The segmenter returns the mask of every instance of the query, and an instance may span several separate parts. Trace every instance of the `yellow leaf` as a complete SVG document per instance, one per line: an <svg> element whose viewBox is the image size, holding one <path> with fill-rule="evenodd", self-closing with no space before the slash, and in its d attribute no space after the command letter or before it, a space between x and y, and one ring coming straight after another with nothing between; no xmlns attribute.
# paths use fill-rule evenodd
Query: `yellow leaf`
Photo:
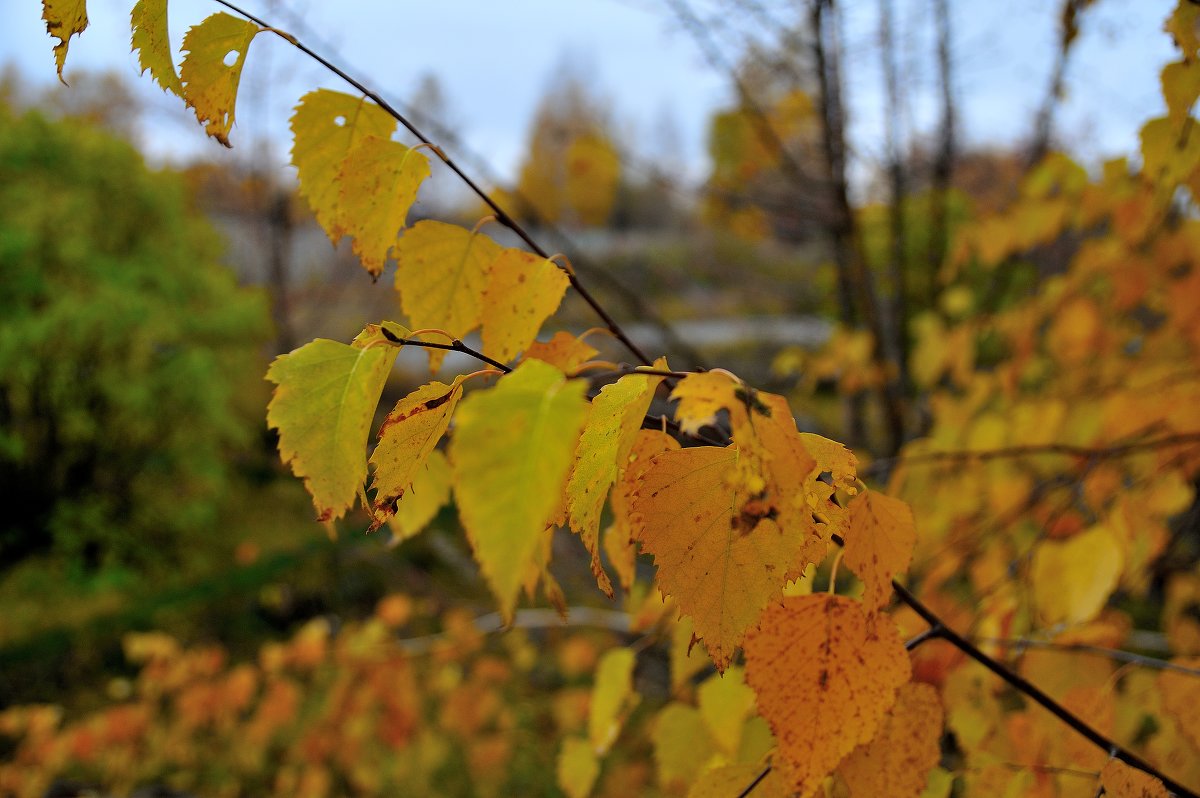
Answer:
<svg viewBox="0 0 1200 798"><path fill-rule="evenodd" d="M591 557L591 568L602 591L612 598L611 584L600 563L598 536L601 512L610 488L617 478L620 465L628 460L634 442L661 378L656 376L627 375L604 387L592 401L587 422L580 439L567 489L567 506L570 525L580 536ZM660 369L666 366L662 359L654 365Z"/></svg>
<svg viewBox="0 0 1200 798"><path fill-rule="evenodd" d="M480 325L484 293L489 267L500 253L500 246L487 236L439 221L421 221L404 232L393 250L397 261L396 288L400 292L401 305L413 328L440 328L460 339ZM430 369L436 369L444 356L444 351L429 349Z"/></svg>
<svg viewBox="0 0 1200 798"><path fill-rule="evenodd" d="M1180 672L1163 670L1158 677L1158 685L1166 712L1172 716L1179 729L1195 748L1200 750L1200 716L1196 711L1200 697L1200 686L1194 676ZM1194 668L1200 667L1200 658L1176 658L1171 661L1180 666Z"/></svg>
<svg viewBox="0 0 1200 798"><path fill-rule="evenodd" d="M617 573L619 582L624 590L629 590L635 578L637 549L626 526L614 523L605 528L603 535L602 546L613 568Z"/></svg>
<svg viewBox="0 0 1200 798"><path fill-rule="evenodd" d="M383 270L388 254L396 244L396 237L406 223L409 210L415 200L420 184L431 174L428 159L422 154L395 141L375 136L364 136L351 147L339 165L336 180L339 189L336 212L340 231L352 237L352 248L370 274L377 277Z"/></svg>
<svg viewBox="0 0 1200 798"><path fill-rule="evenodd" d="M416 473L410 488L397 503L394 514L388 522L393 534L390 543L395 544L410 538L421 532L449 501L451 480L450 468L445 456L441 451L435 450L429 453L423 468Z"/></svg>
<svg viewBox="0 0 1200 798"><path fill-rule="evenodd" d="M598 354L597 350L582 340L563 331L559 331L547 342L534 341L525 352L525 359L537 359L555 366L566 373L573 372L582 364Z"/></svg>
<svg viewBox="0 0 1200 798"><path fill-rule="evenodd" d="M909 683L901 686L897 692L895 704L883 721L875 737L867 745L861 745L851 752L838 768L853 797L884 796L891 798L919 798L926 786L929 774L941 757L940 740L943 728L943 712L937 690L928 684Z"/></svg>
<svg viewBox="0 0 1200 798"><path fill-rule="evenodd" d="M185 35L182 48L185 54L180 71L186 104L194 110L199 122L205 126L206 133L227 147L231 146L228 137L235 120L235 107L239 81L250 43L261 30L256 24L222 12L210 16L198 25L190 28ZM236 56L230 64L230 56Z"/></svg>
<svg viewBox="0 0 1200 798"><path fill-rule="evenodd" d="M739 750L745 720L753 711L755 703L755 694L745 683L742 667L731 666L722 674L713 674L699 686L697 693L698 708L711 736L723 753L732 758L736 756Z"/></svg>
<svg viewBox="0 0 1200 798"><path fill-rule="evenodd" d="M734 395L739 383L723 372L715 371L695 374L691 374L679 381L669 397L678 403L675 412L675 418L684 434L695 435L702 427L715 423L718 411L734 406L738 401Z"/></svg>
<svg viewBox="0 0 1200 798"><path fill-rule="evenodd" d="M351 507L367 475L366 447L372 420L388 375L398 352L398 347L356 339L355 346L319 338L290 353L277 357L268 370L267 379L277 384L267 413L268 426L279 430L279 449L283 462L291 465L294 474L304 479L321 521L337 520Z"/></svg>
<svg viewBox="0 0 1200 798"><path fill-rule="evenodd" d="M742 794L763 773L764 765L757 763L739 763L713 768L702 773L694 783L688 793L688 798L731 798ZM778 769L772 768L762 780L757 782L751 794L756 798L790 798L792 793Z"/></svg>
<svg viewBox="0 0 1200 798"><path fill-rule="evenodd" d="M1168 798L1169 794L1162 782L1158 779L1134 768L1117 759L1109 759L1101 771L1100 782L1107 798Z"/></svg>
<svg viewBox="0 0 1200 798"><path fill-rule="evenodd" d="M1200 49L1200 38L1198 38L1198 22L1200 22L1200 9L1190 2L1179 2L1174 11L1164 25L1164 29L1171 34L1176 44L1182 51L1185 58L1194 59Z"/></svg>
<svg viewBox="0 0 1200 798"><path fill-rule="evenodd" d="M725 669L744 634L768 603L780 595L789 571L803 569L804 536L785 533L769 514L755 515L756 507L730 485L729 476L736 472L739 453L736 448L699 447L660 453L641 476L632 506L638 516L643 550L654 556L661 591L676 598L681 611L692 618L695 629L719 670Z"/></svg>
<svg viewBox="0 0 1200 798"><path fill-rule="evenodd" d="M165 90L182 97L183 89L175 66L168 35L167 0L138 0L131 12L132 49L138 53L138 59L142 74L148 69L153 79Z"/></svg>
<svg viewBox="0 0 1200 798"><path fill-rule="evenodd" d="M673 694L677 694L699 673L707 667L708 662L701 651L694 645L695 641L691 619L685 616L678 619L672 628L672 634L669 652L669 662L671 689Z"/></svg>
<svg viewBox="0 0 1200 798"><path fill-rule="evenodd" d="M1200 62L1192 60L1166 64L1161 73L1162 93L1168 109L1169 117L1177 122L1181 122L1187 118L1200 93Z"/></svg>
<svg viewBox="0 0 1200 798"><path fill-rule="evenodd" d="M65 84L63 73L70 38L83 32L88 26L85 0L43 0L43 19L46 23L47 33L60 41L53 49L59 79Z"/></svg>
<svg viewBox="0 0 1200 798"><path fill-rule="evenodd" d="M634 652L626 647L607 651L598 664L592 694L588 722L588 737L593 750L600 754L606 753L617 738L625 716L638 697L633 688L633 672L636 660Z"/></svg>
<svg viewBox="0 0 1200 798"><path fill-rule="evenodd" d="M599 772L599 765L596 754L586 740L573 736L564 738L557 761L557 784L571 798L586 798L591 792Z"/></svg>
<svg viewBox="0 0 1200 798"><path fill-rule="evenodd" d="M678 702L671 702L655 718L652 737L659 784L663 789L672 791L689 786L716 752L713 742L697 709Z"/></svg>
<svg viewBox="0 0 1200 798"><path fill-rule="evenodd" d="M395 504L405 493L448 428L451 417L462 393L462 377L449 385L433 382L423 385L398 402L381 425L378 436L379 441L369 460L375 475L371 487L377 492L373 501L374 521L371 528L376 529L395 512Z"/></svg>
<svg viewBox="0 0 1200 798"><path fill-rule="evenodd" d="M528 361L501 379L495 388L473 393L460 403L449 451L453 472L455 495L462 521L484 576L499 601L503 617L511 618L523 577L537 556L539 539L560 502L578 435L586 417L585 382L565 379L560 371L540 361Z"/></svg>
<svg viewBox="0 0 1200 798"><path fill-rule="evenodd" d="M1123 557L1118 539L1106 526L1098 525L1065 540L1045 540L1038 544L1033 554L1031 575L1036 603L1042 620L1048 625L1060 623L1083 623L1096 617L1117 585L1123 565Z"/></svg>
<svg viewBox="0 0 1200 798"><path fill-rule="evenodd" d="M507 363L531 345L545 320L556 311L569 284L569 277L556 263L520 249L508 248L503 251L490 266L481 319L484 354Z"/></svg>
<svg viewBox="0 0 1200 798"><path fill-rule="evenodd" d="M893 622L885 615L866 616L859 602L840 595L816 594L789 598L765 611L758 627L747 635L745 645L746 679L757 695L759 713L767 720L778 741L781 757L797 792L806 793L816 787L852 749L871 740L894 702L896 689L910 678L909 658Z"/></svg>
<svg viewBox="0 0 1200 798"><path fill-rule="evenodd" d="M1094 357L1103 333L1103 324L1099 310L1093 301L1084 297L1075 297L1064 303L1054 317L1046 338L1048 351L1061 363L1072 365Z"/></svg>
<svg viewBox="0 0 1200 798"><path fill-rule="evenodd" d="M864 607L870 613L885 607L892 593L891 581L893 577L906 571L910 563L916 540L915 524L911 508L904 502L874 491L866 491L849 503L849 529L845 538L844 561L864 583L865 591L863 598Z"/></svg>
<svg viewBox="0 0 1200 798"><path fill-rule="evenodd" d="M300 194L307 200L318 222L335 245L345 233L339 202L341 187L338 181L342 170L342 164L351 150L366 137L389 138L396 128L396 120L368 99L320 88L303 96L296 106L290 121L293 138L291 161L296 168Z"/></svg>
<svg viewBox="0 0 1200 798"><path fill-rule="evenodd" d="M1200 161L1200 135L1183 135L1189 131L1183 127L1190 124L1186 120L1178 122L1168 117L1162 117L1146 122L1140 132L1144 174L1150 179L1165 185L1172 185L1183 181L1192 175Z"/></svg>
<svg viewBox="0 0 1200 798"><path fill-rule="evenodd" d="M583 134L574 138L566 150L566 199L583 225L602 225L607 221L615 199L620 176L620 159L610 142L602 136L595 134Z"/></svg>

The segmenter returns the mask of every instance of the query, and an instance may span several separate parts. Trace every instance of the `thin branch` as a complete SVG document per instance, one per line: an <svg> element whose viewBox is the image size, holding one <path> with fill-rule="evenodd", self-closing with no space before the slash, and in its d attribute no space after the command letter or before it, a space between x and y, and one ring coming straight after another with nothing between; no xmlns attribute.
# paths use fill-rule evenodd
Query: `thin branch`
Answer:
<svg viewBox="0 0 1200 798"><path fill-rule="evenodd" d="M540 246L518 222L514 219L485 191L415 125L378 94L334 64L308 47L292 35L279 30L227 0L213 0L290 44L353 87L395 119L422 143L428 146L439 158L495 215L497 222L507 227L540 257L549 258L549 253ZM595 299L571 270L563 269L571 285L604 323L613 334L638 360L649 365L652 361L627 335L621 327Z"/></svg>
<svg viewBox="0 0 1200 798"><path fill-rule="evenodd" d="M512 368L464 344L459 340L455 339L449 344L431 342L415 339L402 338L397 336L385 327L380 327L380 332L389 342L402 346L413 346L432 349L461 352L479 360L505 373L510 373Z"/></svg>
<svg viewBox="0 0 1200 798"><path fill-rule="evenodd" d="M772 765L768 764L764 768L749 785L746 786L737 796L737 798L746 798L770 773L772 769Z"/></svg>
<svg viewBox="0 0 1200 798"><path fill-rule="evenodd" d="M1200 798L1197 793L1173 780L1140 757L1097 731L1048 695L1035 685L983 652L970 641L955 632L899 582L893 580L892 585L900 600L914 611L932 627L941 627L940 637L983 666L1033 702L1037 703L1090 742L1117 759L1160 780L1169 790L1184 798Z"/></svg>
<svg viewBox="0 0 1200 798"><path fill-rule="evenodd" d="M1059 643L1050 641L1022 638L970 638L976 643L982 645L992 645L1012 649L1034 649L1054 651L1066 654L1077 653L1105 657L1116 661L1156 670L1177 672L1200 677L1200 668L1189 667L1165 660L1124 650L1077 643Z"/></svg>

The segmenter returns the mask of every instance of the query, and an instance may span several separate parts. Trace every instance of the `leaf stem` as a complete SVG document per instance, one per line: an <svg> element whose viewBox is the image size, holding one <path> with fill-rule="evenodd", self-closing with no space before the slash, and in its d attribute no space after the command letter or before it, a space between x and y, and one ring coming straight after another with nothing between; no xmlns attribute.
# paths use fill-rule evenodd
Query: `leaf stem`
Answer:
<svg viewBox="0 0 1200 798"><path fill-rule="evenodd" d="M291 35L278 30L260 18L247 12L228 0L213 0L219 4L281 38L353 87L395 119L423 144L427 145L440 159L494 214L497 222L507 227L539 256L549 259L549 254L531 237L529 233L447 155L411 122L378 94ZM571 285L621 343L642 363L649 365L653 362L627 335L619 325L597 301L580 281L573 270L564 268Z"/></svg>
<svg viewBox="0 0 1200 798"><path fill-rule="evenodd" d="M451 343L445 344L408 338L400 338L382 326L379 331L389 342L401 346L412 346L461 352L477 359L504 373L510 373L512 368L474 349L463 344L461 340L453 339Z"/></svg>

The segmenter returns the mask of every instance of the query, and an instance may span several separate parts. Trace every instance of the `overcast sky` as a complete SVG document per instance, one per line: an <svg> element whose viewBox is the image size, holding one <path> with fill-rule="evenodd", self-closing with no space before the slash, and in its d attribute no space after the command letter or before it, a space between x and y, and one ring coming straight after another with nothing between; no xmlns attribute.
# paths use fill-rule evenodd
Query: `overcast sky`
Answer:
<svg viewBox="0 0 1200 798"><path fill-rule="evenodd" d="M568 62L585 73L599 94L609 99L629 147L646 158L663 152L663 119L671 119L678 133L677 154L693 179L704 176L706 124L713 111L732 102L727 77L712 70L663 0L512 0L502 3L480 0L346 0L342 2L246 0L244 7L310 39L315 49L333 53L354 73L389 97L408 100L422 74L436 73L446 91L451 121L469 147L484 156L501 175L514 174L532 114L550 78ZM1093 163L1105 156L1134 154L1140 122L1161 110L1157 74L1174 52L1160 25L1174 4L1171 0L1101 0L1085 17L1058 129L1074 151ZM1045 94L1057 33L1058 2L1047 0L951 0L955 41L954 60L964 139L972 144L1005 144L1029 133L1037 105ZM304 92L320 86L344 90L345 86L278 39L260 35L251 47L232 141L244 154L255 140L273 142L282 162L286 155L288 110ZM852 104L852 143L862 163L870 164L882 152L876 1L845 2L848 95ZM898 37L904 53L912 132L929 131L936 112L931 54L930 0L897 0ZM71 42L67 70L105 69L136 78L135 58L129 53L128 12L134 0L90 0L91 28ZM0 0L0 63L14 63L27 78L51 85L55 72L37 0ZM142 144L156 158L179 158L218 154L219 146L205 140L176 99L163 97L145 76L138 90L152 103ZM177 51L186 27L221 9L209 0L171 0L171 39ZM781 19L794 15L803 0L760 3ZM711 12L713 3L694 0L697 12ZM738 56L725 38L730 61ZM302 14L306 31L293 24Z"/></svg>

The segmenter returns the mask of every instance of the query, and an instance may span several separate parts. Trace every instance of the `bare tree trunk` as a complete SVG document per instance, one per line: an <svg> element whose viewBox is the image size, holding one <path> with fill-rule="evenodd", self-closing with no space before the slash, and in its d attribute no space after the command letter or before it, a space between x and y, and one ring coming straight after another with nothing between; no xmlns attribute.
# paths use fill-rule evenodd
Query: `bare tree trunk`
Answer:
<svg viewBox="0 0 1200 798"><path fill-rule="evenodd" d="M931 307L935 306L939 291L939 274L948 249L948 195L952 179L956 145L954 96L952 79L950 18L947 0L933 0L937 42L936 47L942 109L937 148L932 167L931 183L930 234L927 253L928 283L927 300Z"/></svg>
<svg viewBox="0 0 1200 798"><path fill-rule="evenodd" d="M907 193L907 177L903 153L902 134L903 116L895 42L892 0L880 0L880 38L882 65L885 85L885 134L888 164L889 194L889 224L890 246L888 270L891 294L888 312L890 339L893 348L892 355L897 367L897 379L901 390L908 390L908 364L910 345L908 331L907 241L904 203Z"/></svg>
<svg viewBox="0 0 1200 798"><path fill-rule="evenodd" d="M1061 13L1060 30L1060 43L1052 70L1050 83L1046 95L1035 119L1034 132L1028 155L1028 161L1031 166L1037 163L1048 153L1053 137L1054 115L1062 99L1066 72L1073 44L1079 33L1079 14L1095 0L1064 0Z"/></svg>
<svg viewBox="0 0 1200 798"><path fill-rule="evenodd" d="M892 369L884 350L885 337L872 277L862 257L857 226L849 199L846 172L845 118L840 62L840 39L835 22L832 18L834 0L813 0L810 17L820 97L819 104L826 175L830 189L831 213L829 228L833 242L835 266L837 270L839 303L843 323L855 328L859 319L873 337L873 360L883 373L884 385L880 395L888 436L886 452L892 454L898 450L904 438L903 412ZM865 441L864 401L862 396L856 396L848 404L846 434L852 444Z"/></svg>

